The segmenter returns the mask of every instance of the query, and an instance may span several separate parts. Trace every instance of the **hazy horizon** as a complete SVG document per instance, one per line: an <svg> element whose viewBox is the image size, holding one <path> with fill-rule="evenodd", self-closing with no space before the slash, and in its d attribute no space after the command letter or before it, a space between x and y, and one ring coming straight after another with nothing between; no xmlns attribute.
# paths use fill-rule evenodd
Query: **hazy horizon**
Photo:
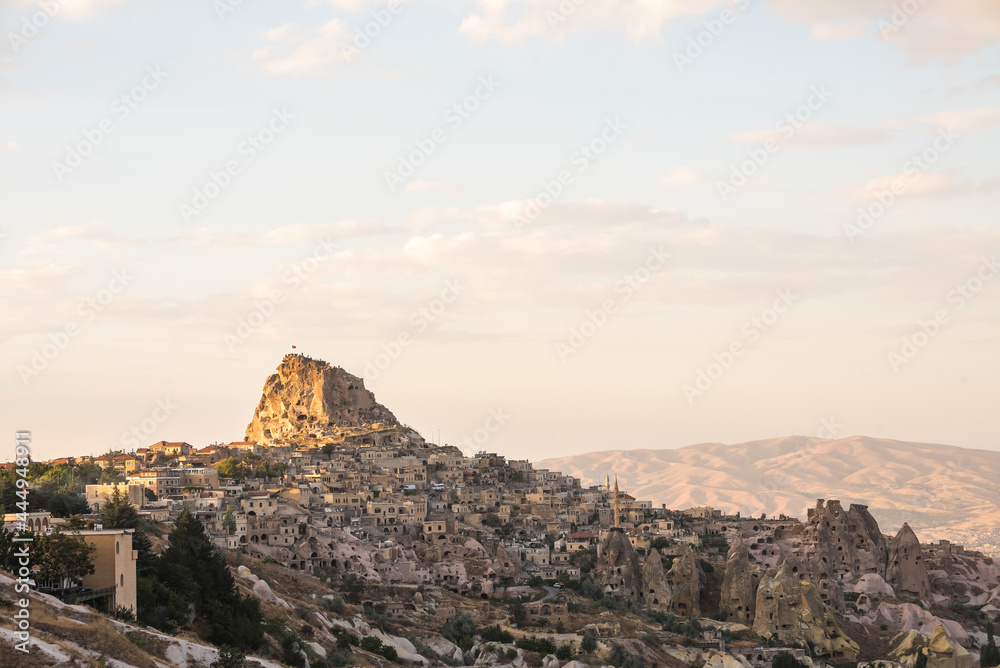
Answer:
<svg viewBox="0 0 1000 668"><path fill-rule="evenodd" d="M927 3L907 14L892 0L819 4L804 0L663 2L514 0L413 2L314 0L284 4L93 0L58 3L0 0L0 341L2 430L31 430L35 458L94 453L164 440L205 444L242 439L265 381L291 347L361 375L380 402L429 439L536 460L592 451L743 442L793 434L838 437L854 434L1000 451L1000 314L998 198L1000 194L1000 9L995 2Z"/></svg>

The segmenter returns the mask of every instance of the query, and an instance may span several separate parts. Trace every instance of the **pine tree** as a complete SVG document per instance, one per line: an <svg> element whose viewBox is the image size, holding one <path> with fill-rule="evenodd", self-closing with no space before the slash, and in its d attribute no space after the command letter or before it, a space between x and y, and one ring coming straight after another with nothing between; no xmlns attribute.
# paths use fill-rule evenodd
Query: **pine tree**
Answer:
<svg viewBox="0 0 1000 668"><path fill-rule="evenodd" d="M981 660L980 662L981 668L993 668L1000 665L1000 650L998 650L994 636L994 628L992 623L987 623L986 630L988 638L988 643L981 649Z"/></svg>
<svg viewBox="0 0 1000 668"><path fill-rule="evenodd" d="M101 522L105 530L120 529L127 529L132 530L132 548L138 551L137 570L139 575L147 574L153 567L152 545L150 539L143 526L143 522L137 510L121 487L116 486L113 490L111 495L103 505L101 511Z"/></svg>

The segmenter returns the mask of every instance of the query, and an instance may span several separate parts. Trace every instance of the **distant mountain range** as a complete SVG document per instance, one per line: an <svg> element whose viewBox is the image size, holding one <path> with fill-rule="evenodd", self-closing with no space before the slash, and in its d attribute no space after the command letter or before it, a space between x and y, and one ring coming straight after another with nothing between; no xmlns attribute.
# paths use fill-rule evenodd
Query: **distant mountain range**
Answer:
<svg viewBox="0 0 1000 668"><path fill-rule="evenodd" d="M1000 452L857 436L833 440L795 436L730 445L711 443L664 450L609 450L540 461L535 465L580 477L585 484L603 484L606 474L617 475L625 490L638 499L649 499L673 509L707 505L730 512L740 511L743 515L782 514L803 518L818 497L868 505L884 532L894 532L907 521L924 542L945 538L1000 557Z"/></svg>

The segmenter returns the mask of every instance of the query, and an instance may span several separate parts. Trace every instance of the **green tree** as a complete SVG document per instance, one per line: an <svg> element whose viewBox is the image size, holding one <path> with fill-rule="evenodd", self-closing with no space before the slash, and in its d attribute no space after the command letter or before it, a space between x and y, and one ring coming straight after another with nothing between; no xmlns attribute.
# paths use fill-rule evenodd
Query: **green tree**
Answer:
<svg viewBox="0 0 1000 668"><path fill-rule="evenodd" d="M231 646L223 645L219 650L218 659L211 664L210 668L244 668L245 662L245 653L239 649Z"/></svg>
<svg viewBox="0 0 1000 668"><path fill-rule="evenodd" d="M469 614L464 613L449 620L444 624L441 634L450 641L457 644L463 637L467 636L471 637L477 635L477 630L475 622Z"/></svg>
<svg viewBox="0 0 1000 668"><path fill-rule="evenodd" d="M585 631L581 641L581 648L584 653L593 653L597 648L597 642L595 636L589 631Z"/></svg>
<svg viewBox="0 0 1000 668"><path fill-rule="evenodd" d="M156 493L151 489L147 487L144 487L144 495L147 501L158 501L158 497Z"/></svg>
<svg viewBox="0 0 1000 668"><path fill-rule="evenodd" d="M804 668L803 664L796 659L793 655L787 652L781 652L772 657L772 668Z"/></svg>
<svg viewBox="0 0 1000 668"><path fill-rule="evenodd" d="M234 457L229 457L221 461L215 465L216 470L221 478L231 478L238 483L242 482L246 478L247 472L247 465Z"/></svg>
<svg viewBox="0 0 1000 668"><path fill-rule="evenodd" d="M262 641L261 616L258 599L241 595L221 553L212 545L200 522L185 510L179 516L169 537L170 545L156 561L156 580L166 589L175 594L193 608L197 629L204 639L217 644L226 644L248 650L255 650ZM163 594L153 588L152 595Z"/></svg>
<svg viewBox="0 0 1000 668"><path fill-rule="evenodd" d="M137 569L137 575L149 574L153 567L152 543L144 527L144 523L136 508L129 499L123 487L117 485L101 508L101 524L105 530L114 530L123 529L132 530L132 548L138 552Z"/></svg>
<svg viewBox="0 0 1000 668"><path fill-rule="evenodd" d="M56 491L49 499L47 507L52 516L56 517L65 518L74 515L89 513L90 509L86 500L79 498L76 494L72 494L62 491Z"/></svg>
<svg viewBox="0 0 1000 668"><path fill-rule="evenodd" d="M569 661L572 657L572 648L568 645L563 645L558 648L555 655L559 660L564 661Z"/></svg>
<svg viewBox="0 0 1000 668"><path fill-rule="evenodd" d="M527 618L527 614L523 604L519 601L515 601L511 606L511 616L514 622L519 626L525 622Z"/></svg>
<svg viewBox="0 0 1000 668"><path fill-rule="evenodd" d="M371 653L380 653L383 645L381 640L375 636L364 636L360 642L360 648Z"/></svg>
<svg viewBox="0 0 1000 668"><path fill-rule="evenodd" d="M335 448L332 443L327 443L322 446L321 451L323 455L329 458L333 453Z"/></svg>
<svg viewBox="0 0 1000 668"><path fill-rule="evenodd" d="M980 662L981 668L993 668L1000 665L1000 650L998 650L994 636L994 628L993 624L988 622L986 626L986 632L988 637L988 641L981 651L981 660Z"/></svg>
<svg viewBox="0 0 1000 668"><path fill-rule="evenodd" d="M38 567L38 581L57 581L63 577L76 581L96 571L92 559L97 549L81 537L60 533L36 535L33 548L32 563Z"/></svg>
<svg viewBox="0 0 1000 668"><path fill-rule="evenodd" d="M227 532L231 536L235 534L237 527L235 517L234 517L231 505L227 504L227 509L223 519L222 526Z"/></svg>
<svg viewBox="0 0 1000 668"><path fill-rule="evenodd" d="M913 668L926 668L928 660L928 656L922 648L918 650L918 655Z"/></svg>

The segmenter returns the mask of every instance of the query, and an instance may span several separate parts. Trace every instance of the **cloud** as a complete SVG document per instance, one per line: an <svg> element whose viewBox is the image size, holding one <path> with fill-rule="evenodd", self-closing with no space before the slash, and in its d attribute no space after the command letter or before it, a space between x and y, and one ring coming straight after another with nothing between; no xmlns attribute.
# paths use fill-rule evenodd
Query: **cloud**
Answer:
<svg viewBox="0 0 1000 668"><path fill-rule="evenodd" d="M88 18L108 8L121 3L124 0L62 0L57 2L59 8L57 16L73 20L80 20ZM42 0L13 0L12 5L18 7L34 6L44 11Z"/></svg>
<svg viewBox="0 0 1000 668"><path fill-rule="evenodd" d="M865 183L834 190L831 196L849 199L856 203L864 203L873 201L886 192L894 192L903 198L917 198L943 200L970 195L977 192L992 193L998 185L993 181L987 180L978 184L973 180L961 177L957 169L930 170L914 174L905 172L878 177Z"/></svg>
<svg viewBox="0 0 1000 668"><path fill-rule="evenodd" d="M418 180L405 185L405 191L414 193L425 192L439 192L454 195L461 198L465 193L460 186L454 184L430 182L421 180Z"/></svg>
<svg viewBox="0 0 1000 668"><path fill-rule="evenodd" d="M857 37L864 35L867 30L867 24L863 21L848 21L844 22L824 21L813 24L811 31L812 38L823 40L845 39Z"/></svg>
<svg viewBox="0 0 1000 668"><path fill-rule="evenodd" d="M887 138L883 132L856 128L824 122L809 121L796 128L790 125L783 126L782 129L758 130L747 131L728 136L729 140L739 144L759 145L772 141L783 147L852 146L877 144L885 142Z"/></svg>
<svg viewBox="0 0 1000 668"><path fill-rule="evenodd" d="M707 180L707 176L691 167L686 165L672 168L663 176L657 182L668 186L675 187L690 186Z"/></svg>
<svg viewBox="0 0 1000 668"><path fill-rule="evenodd" d="M308 243L313 244L328 240L340 240L357 239L394 234L393 229L378 221L345 220L318 224L295 224L278 227L263 233L256 233L249 230L219 230L206 227L184 232L180 235L169 240L170 243L195 248L202 251L219 253L239 249Z"/></svg>
<svg viewBox="0 0 1000 668"><path fill-rule="evenodd" d="M974 132L1000 124L1000 106L991 108L984 108L946 111L933 114L892 119L888 120L884 124L887 128L908 130L924 125L936 126L961 135Z"/></svg>
<svg viewBox="0 0 1000 668"><path fill-rule="evenodd" d="M130 248L138 248L144 246L145 242L113 231L108 224L100 221L74 226L62 226L45 230L24 239L22 254L51 253L59 249L68 250L81 245L103 252L112 252Z"/></svg>
<svg viewBox="0 0 1000 668"><path fill-rule="evenodd" d="M858 33L858 24L869 24L873 34L917 58L950 58L980 51L995 44L1000 36L1000 6L993 0L950 0L944 3L933 0L915 0L911 3L902 3L897 0L840 0L836 2L816 2L812 0L771 0L771 5L778 14L787 18L812 24L814 38L856 37Z"/></svg>
<svg viewBox="0 0 1000 668"><path fill-rule="evenodd" d="M347 62L342 47L346 44L352 44L353 35L344 22L339 19L332 19L313 31L303 34L294 26L290 24L282 25L267 32L264 37L271 45L259 48L252 54L251 59L263 63L264 70L273 74L300 75L325 70L334 63Z"/></svg>
<svg viewBox="0 0 1000 668"><path fill-rule="evenodd" d="M479 10L465 18L459 28L459 32L475 44L494 40L504 44L513 44L528 38L540 36L560 38L566 33L585 30L603 30L621 26L630 40L639 41L657 37L672 20L685 16L699 16L717 7L729 6L734 3L722 0L478 0Z"/></svg>

